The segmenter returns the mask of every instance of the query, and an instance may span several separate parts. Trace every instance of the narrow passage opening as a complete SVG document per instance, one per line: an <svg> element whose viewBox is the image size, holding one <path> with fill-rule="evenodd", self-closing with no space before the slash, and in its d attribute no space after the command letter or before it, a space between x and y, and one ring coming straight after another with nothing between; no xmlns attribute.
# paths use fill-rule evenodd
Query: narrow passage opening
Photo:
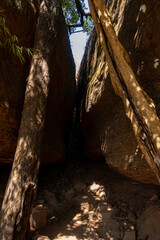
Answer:
<svg viewBox="0 0 160 240"><path fill-rule="evenodd" d="M88 37L86 32L77 32L72 34L71 33L70 38L72 51L76 67L76 71L77 71L81 62L84 52L86 44L87 41L89 36ZM80 28L77 30L80 31L84 29Z"/></svg>

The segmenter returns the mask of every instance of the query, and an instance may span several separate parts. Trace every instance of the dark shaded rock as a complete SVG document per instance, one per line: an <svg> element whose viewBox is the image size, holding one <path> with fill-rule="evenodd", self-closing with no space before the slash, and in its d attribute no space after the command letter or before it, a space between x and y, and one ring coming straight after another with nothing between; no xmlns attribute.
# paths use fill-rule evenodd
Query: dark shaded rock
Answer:
<svg viewBox="0 0 160 240"><path fill-rule="evenodd" d="M130 231L132 232L126 232L124 238L124 240L135 240L136 239L135 236L135 231Z"/></svg>
<svg viewBox="0 0 160 240"><path fill-rule="evenodd" d="M40 230L44 228L46 226L47 222L47 217L48 211L47 207L45 207L42 205L37 205L34 209L33 207L32 213L30 217L30 227L31 231L36 230Z"/></svg>
<svg viewBox="0 0 160 240"><path fill-rule="evenodd" d="M78 105L80 116L81 125L84 141L84 150L87 157L99 160L103 158L111 168L126 176L139 181L147 183L153 183L158 184L154 174L148 165L139 147L134 135L131 124L125 113L124 105L121 99L115 95L108 72L108 67L101 47L95 33L93 33L88 42L85 54L78 74L79 88ZM160 5L157 1L132 1L120 1L107 1L117 34L121 42L126 49L130 56L133 70L141 86L154 101L156 105L158 115L160 112L160 97L159 92L160 88L159 81L160 70L159 65L160 51L160 32L159 27L160 19L159 15ZM154 22L154 27L152 27Z"/></svg>
<svg viewBox="0 0 160 240"><path fill-rule="evenodd" d="M0 64L0 119L1 117L0 126L0 163L4 164L12 162L16 146L18 131L20 123L21 113L23 106L24 96L27 76L29 71L30 60L26 55L26 62L23 64L20 63L19 59L5 48L0 48L0 57L2 60ZM8 1L2 1L1 9L5 9L3 13L6 18L6 24L10 31L18 37L20 46L31 47L33 46L34 36L34 32L36 24L36 20L37 14L36 7L38 7L38 1L34 1L34 4L30 3L32 2L23 0L18 2L6 0Z"/></svg>
<svg viewBox="0 0 160 240"><path fill-rule="evenodd" d="M152 204L146 209L145 210L140 216L137 222L137 225L138 239L159 240L160 232L160 203L158 204Z"/></svg>
<svg viewBox="0 0 160 240"><path fill-rule="evenodd" d="M59 30L57 36L57 40L55 44L56 45L55 50L53 53L54 58L51 64L53 69L50 84L46 117L43 142L42 153L42 163L49 163L61 161L65 159L66 155L66 139L68 135L71 125L72 118L75 105L76 89L75 78L75 67L70 45L67 29L65 23L64 17L60 16L59 21Z"/></svg>
<svg viewBox="0 0 160 240"><path fill-rule="evenodd" d="M59 207L59 205L57 201L56 197L54 193L47 191L49 190L44 190L44 198L49 207L49 209L52 211L56 211L54 212L58 211Z"/></svg>
<svg viewBox="0 0 160 240"><path fill-rule="evenodd" d="M49 89L49 93L43 141L42 154L42 163L54 163L64 160L66 156L66 139L68 134L73 112L75 101L75 96L76 92L75 87L75 68L64 18L62 16L62 9L61 12L61 16L59 19L59 30L55 44L53 55L53 59L51 59L52 73ZM22 65L17 57L16 57L6 49L0 48L0 58L4 60L0 64L0 116L1 120L0 125L0 164L10 164L13 160L15 150L17 141L18 133L23 105L25 89L30 65L30 60L26 55L26 62ZM12 34L14 34L18 37L20 46L29 47L33 47L34 39L34 34L39 8L38 0L33 1L29 0L30 1L23 0L17 1L3 0L1 7L6 10L2 13L6 16L6 23Z"/></svg>
<svg viewBox="0 0 160 240"><path fill-rule="evenodd" d="M72 189L68 190L65 194L65 198L68 200L71 200L75 195L75 191Z"/></svg>

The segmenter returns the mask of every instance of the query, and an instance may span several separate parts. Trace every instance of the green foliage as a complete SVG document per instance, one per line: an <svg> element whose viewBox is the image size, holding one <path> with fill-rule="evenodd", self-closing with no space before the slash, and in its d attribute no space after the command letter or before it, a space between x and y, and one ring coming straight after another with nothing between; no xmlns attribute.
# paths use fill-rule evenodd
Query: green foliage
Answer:
<svg viewBox="0 0 160 240"><path fill-rule="evenodd" d="M85 17L84 22L84 26L83 27L85 31L89 34L90 34L93 29L93 20L91 16L88 16L87 19Z"/></svg>
<svg viewBox="0 0 160 240"><path fill-rule="evenodd" d="M27 52L27 55L32 56L34 52L38 51L39 50L23 47L19 47L18 44L18 39L16 35L12 35L6 25L5 19L5 15L4 17L1 10L0 13L0 47L4 48L8 48L14 55L18 57L22 64L25 60L24 56ZM68 24L76 24L80 23L80 18L77 11L75 0L62 0L62 5L67 25ZM88 33L89 35L93 28L93 22L92 17L89 16L87 17L88 18L84 17L84 23L83 27L84 31ZM81 0L81 3L84 10L86 10L85 4L84 0ZM76 31L76 27L73 27L72 29L72 33L74 33Z"/></svg>
<svg viewBox="0 0 160 240"><path fill-rule="evenodd" d="M67 24L75 24L80 23L80 19L77 10L75 0L62 0L62 6L64 14L66 21ZM84 31L88 33L88 34L92 31L93 27L93 22L92 17L88 16L90 17L84 17L84 25L83 27ZM86 10L85 4L84 0L81 0L81 3L84 10ZM77 30L76 29L74 26L72 29L72 33L73 33Z"/></svg>
<svg viewBox="0 0 160 240"><path fill-rule="evenodd" d="M64 15L66 19L67 24L70 24L77 23L79 19L78 12L77 14L75 0L62 0L62 6L64 13Z"/></svg>
<svg viewBox="0 0 160 240"><path fill-rule="evenodd" d="M26 53L29 55L27 56L32 56L34 52L38 51L37 50L29 48L23 47L19 47L18 44L18 39L16 35L12 35L7 27L5 23L5 17L0 15L0 47L8 48L14 55L18 57L21 63L25 62L24 55Z"/></svg>

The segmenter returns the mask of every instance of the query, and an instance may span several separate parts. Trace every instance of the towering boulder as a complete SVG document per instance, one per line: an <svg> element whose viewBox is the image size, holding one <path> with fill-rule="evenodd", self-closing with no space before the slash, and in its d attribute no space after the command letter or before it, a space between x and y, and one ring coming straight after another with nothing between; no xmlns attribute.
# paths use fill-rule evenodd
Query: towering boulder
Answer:
<svg viewBox="0 0 160 240"><path fill-rule="evenodd" d="M76 92L75 75L75 67L73 58L70 46L67 29L64 18L60 17L58 22L59 26L59 30L57 33L55 45L53 55L54 56L52 64L52 68L53 76L52 75L49 87L49 94L48 99L46 119L44 133L42 152L42 163L49 163L61 161L66 157L66 140L69 130L71 123L73 112L75 105Z"/></svg>
<svg viewBox="0 0 160 240"><path fill-rule="evenodd" d="M64 160L66 153L66 148L64 132L65 132L73 113L75 98L75 94L74 63L64 19L61 17L59 34L57 37L56 47L54 53L54 62L52 63L54 76L50 82L48 103L47 106L47 113L43 140L42 157L42 163L51 163ZM0 125L0 164L9 164L12 162L17 142L18 133L23 105L26 82L28 76L30 64L30 59L25 55L25 63L21 64L18 58L15 56L5 48L0 48L0 56L1 60L0 67L0 116L1 120ZM35 30L39 9L39 1L37 0L32 1L20 0L13 1L7 0L3 0L0 7L6 18L6 23L12 34L15 34L18 38L20 46L33 47Z"/></svg>
<svg viewBox="0 0 160 240"><path fill-rule="evenodd" d="M69 64L73 67L72 63L71 53L69 56L69 45L66 27L60 0L42 0L40 6L39 14L35 33L34 48L40 50L33 54L29 73L26 86L25 97L20 126L17 146L11 171L5 193L0 214L0 239L3 240L7 239L12 240L14 239L19 240L26 239L30 215L35 197L37 188L38 173L40 164L40 159L42 142L44 125L46 119L46 123L51 124L46 117L46 111L53 116L52 120L54 125L54 115L59 115L58 111L55 110L58 103L61 108L60 103L65 103L66 110L59 109L64 112L61 116L65 117L66 111L70 115L70 109L73 108L73 104L70 100L70 96L66 95L66 88L68 91L68 95L72 93L73 89L68 81L70 79L68 73L74 74L74 68L69 68ZM63 122L60 117L55 118L55 123L57 118L62 127L58 129L58 123L57 126L58 131L54 133L55 140L53 139L54 143L58 137L63 138L60 134L64 125L69 118L68 115ZM53 110L50 106L50 100L55 100L52 102ZM59 150L57 146L53 150L54 153ZM58 96L52 98L52 94ZM64 88L63 92L60 87ZM56 71L59 71L64 71L61 73ZM67 81L63 79L67 77ZM57 83L58 79L61 83ZM56 136L57 132L60 136ZM62 145L61 141L58 145ZM63 45L62 41L66 42ZM56 98L59 97L60 101Z"/></svg>
<svg viewBox="0 0 160 240"><path fill-rule="evenodd" d="M84 138L84 146L86 155L90 158L100 159L105 158L108 165L115 169L120 173L139 181L150 183L157 183L155 176L150 168L141 152L134 135L131 124L125 114L124 106L120 98L114 93L108 73L108 67L98 40L95 33L93 33L88 43L87 49L78 74L79 82L79 98L82 99L81 116L81 125ZM157 1L152 1L152 5L149 1L126 1L120 0L118 1L107 1L107 5L110 11L114 25L120 41L126 49L130 56L133 70L140 84L147 93L154 101L157 107L157 112L159 115L159 106L160 102L158 78L160 73L159 64L159 50L160 46L159 41L159 30L158 26L160 22L159 14L160 6Z"/></svg>
<svg viewBox="0 0 160 240"><path fill-rule="evenodd" d="M27 57L25 64L21 64L18 58L13 55L7 48L0 48L0 60L1 58L0 67L0 127L0 163L8 163L12 162L16 145L22 109L23 105L26 82L27 77L29 70L30 61ZM14 36L14 34L18 37L20 46L31 47L33 46L34 37L34 33L36 22L37 15L38 1L34 1L34 5L31 1L16 1L4 0L1 4L0 8L3 14L6 18L6 24L9 29Z"/></svg>

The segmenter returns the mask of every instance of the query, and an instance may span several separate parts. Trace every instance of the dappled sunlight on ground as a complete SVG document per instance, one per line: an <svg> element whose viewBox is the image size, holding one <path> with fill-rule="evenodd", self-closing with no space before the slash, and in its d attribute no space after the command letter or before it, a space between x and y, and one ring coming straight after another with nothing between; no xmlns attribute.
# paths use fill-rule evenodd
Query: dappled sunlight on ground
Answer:
<svg viewBox="0 0 160 240"><path fill-rule="evenodd" d="M34 231L32 231L30 240L118 240L131 239L135 240L137 219L144 208L147 202L158 200L159 188L154 186L143 185L115 173L108 168L104 162L92 162L94 161L77 165L71 164L63 168L55 169L55 165L53 168L43 169L44 175L40 175L40 183L39 192L37 198L36 205L40 204L45 207L39 209L38 222L35 218L37 225ZM42 225L38 226L39 219L44 225L44 211L42 215L42 211L48 209L47 225L42 229Z"/></svg>
<svg viewBox="0 0 160 240"><path fill-rule="evenodd" d="M48 207L49 212L51 212L46 228L43 230L36 230L43 236L47 236L46 240L102 240L123 240L128 237L132 236L131 239L135 240L136 232L136 220L139 213L144 207L146 201L147 201L154 195L156 190L152 187L151 189L146 185L141 186L141 184L118 175L108 168L104 162L93 162L83 163L75 167L74 164L65 168L63 174L56 178L56 182L52 176L52 183L50 183L48 188L48 179L47 181L47 185L40 187L50 189L51 193L51 199L47 199L42 191L41 198L45 200L44 204ZM45 174L46 179L49 174Z"/></svg>
<svg viewBox="0 0 160 240"><path fill-rule="evenodd" d="M63 236L61 237L54 239L56 240L79 240L74 236Z"/></svg>
<svg viewBox="0 0 160 240"><path fill-rule="evenodd" d="M112 213L112 209L111 205L107 203L107 199L104 186L99 184L95 182L92 183L92 184L88 186L86 193L82 196L80 206L80 210L72 219L70 223L66 225L64 233L59 233L54 240L63 239L63 240L68 239L72 240L81 239L94 239L103 239L108 239L112 240L117 239L113 236L115 235L114 230L115 232L114 226L111 226L113 224L111 219L111 222L110 218ZM104 224L109 226L106 227L106 232L104 229ZM112 223L107 223L107 220Z"/></svg>

